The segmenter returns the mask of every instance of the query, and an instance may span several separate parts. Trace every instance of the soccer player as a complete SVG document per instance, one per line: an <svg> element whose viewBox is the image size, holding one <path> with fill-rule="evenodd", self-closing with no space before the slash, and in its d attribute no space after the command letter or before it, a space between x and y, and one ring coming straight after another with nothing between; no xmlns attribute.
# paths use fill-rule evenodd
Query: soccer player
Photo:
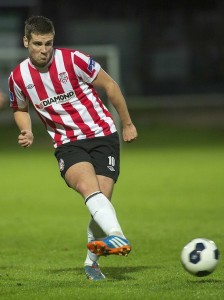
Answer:
<svg viewBox="0 0 224 300"><path fill-rule="evenodd" d="M91 216L88 226L88 235L87 254L84 264L84 268L87 278L93 280L101 280L105 278L99 267L98 261L99 257L113 254L126 256L131 250L131 244L126 238L118 221L115 210L110 201L112 196L114 184L117 180L119 175L119 137L112 116L99 97L96 89L103 89L108 99L118 112L123 128L123 141L130 142L137 138L137 131L131 120L125 100L118 85L100 66L91 56L76 50L53 47L55 32L53 22L44 16L33 16L25 21L25 35L23 39L24 46L28 51L29 57L20 63L11 73L9 79L10 101L14 114L15 121L20 131L17 142L23 147L30 147L33 142L32 124L29 112L29 104L32 104L53 140L56 156L61 174L68 186L81 194Z"/></svg>

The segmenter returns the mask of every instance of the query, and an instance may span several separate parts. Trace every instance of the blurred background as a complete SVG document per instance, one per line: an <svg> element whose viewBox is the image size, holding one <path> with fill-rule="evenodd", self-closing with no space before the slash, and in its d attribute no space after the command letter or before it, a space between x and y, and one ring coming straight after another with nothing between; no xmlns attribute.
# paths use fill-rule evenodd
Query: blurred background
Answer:
<svg viewBox="0 0 224 300"><path fill-rule="evenodd" d="M147 128L151 125L166 124L164 125L216 128L224 128L224 83L224 0L186 1L177 0L121 1L108 2L104 1L42 0L0 0L0 89L7 95L7 80L10 72L25 55L22 43L24 29L24 22L27 17L36 14L44 15L52 19L55 25L56 33L55 46L85 49L118 81L126 97L127 102L134 119L140 127ZM7 105L0 113L0 126L13 122Z"/></svg>

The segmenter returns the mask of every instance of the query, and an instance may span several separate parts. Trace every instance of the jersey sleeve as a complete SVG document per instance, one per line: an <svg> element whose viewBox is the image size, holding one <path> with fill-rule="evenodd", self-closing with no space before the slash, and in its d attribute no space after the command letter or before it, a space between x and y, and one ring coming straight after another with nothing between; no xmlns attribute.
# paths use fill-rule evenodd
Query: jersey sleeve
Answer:
<svg viewBox="0 0 224 300"><path fill-rule="evenodd" d="M12 72L8 80L9 90L10 107L14 108L12 109L25 108L27 105L28 101L24 95L23 95L22 91L19 87L15 82L13 79L13 74Z"/></svg>
<svg viewBox="0 0 224 300"><path fill-rule="evenodd" d="M74 69L77 76L87 83L91 83L96 77L101 67L99 63L93 60L93 58L89 55L87 55L79 51L75 51L74 54L73 62L74 64Z"/></svg>

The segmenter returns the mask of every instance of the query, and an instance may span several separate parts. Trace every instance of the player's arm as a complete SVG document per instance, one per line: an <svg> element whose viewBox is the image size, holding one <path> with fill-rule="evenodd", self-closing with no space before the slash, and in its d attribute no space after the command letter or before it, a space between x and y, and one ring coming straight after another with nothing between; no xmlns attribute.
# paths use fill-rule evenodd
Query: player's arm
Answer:
<svg viewBox="0 0 224 300"><path fill-rule="evenodd" d="M17 125L20 131L20 133L18 137L18 143L23 147L29 147L32 145L34 138L32 131L32 125L30 115L28 109L28 105L27 107L14 109L14 118Z"/></svg>
<svg viewBox="0 0 224 300"><path fill-rule="evenodd" d="M137 131L132 121L127 107L126 102L118 84L102 69L101 68L97 76L92 83L93 86L97 88L103 89L106 93L108 100L110 101L117 111L121 121L123 129L123 137L124 141L129 142L134 141L137 137Z"/></svg>

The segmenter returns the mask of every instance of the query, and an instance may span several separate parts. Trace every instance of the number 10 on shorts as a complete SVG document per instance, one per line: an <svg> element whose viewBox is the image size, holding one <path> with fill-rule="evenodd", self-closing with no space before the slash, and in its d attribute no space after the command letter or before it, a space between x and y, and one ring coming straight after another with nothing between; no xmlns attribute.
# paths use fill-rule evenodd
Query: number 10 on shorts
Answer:
<svg viewBox="0 0 224 300"><path fill-rule="evenodd" d="M108 156L108 163L109 165L114 167L115 165L115 158L112 156Z"/></svg>

